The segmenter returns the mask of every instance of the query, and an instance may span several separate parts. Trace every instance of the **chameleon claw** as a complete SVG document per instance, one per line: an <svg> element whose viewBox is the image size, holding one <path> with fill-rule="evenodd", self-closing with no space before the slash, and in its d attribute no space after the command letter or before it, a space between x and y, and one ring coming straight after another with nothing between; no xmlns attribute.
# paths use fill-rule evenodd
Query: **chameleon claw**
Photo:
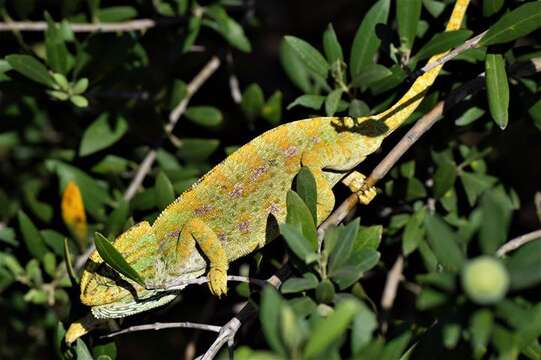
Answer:
<svg viewBox="0 0 541 360"><path fill-rule="evenodd" d="M216 267L211 267L209 273L208 272L209 288L213 295L220 297L227 294L227 269L223 269Z"/></svg>
<svg viewBox="0 0 541 360"><path fill-rule="evenodd" d="M356 193L361 204L368 205L377 194L377 190L374 186L366 187L366 176L363 174L355 171L346 176L341 182L348 187L352 192Z"/></svg>

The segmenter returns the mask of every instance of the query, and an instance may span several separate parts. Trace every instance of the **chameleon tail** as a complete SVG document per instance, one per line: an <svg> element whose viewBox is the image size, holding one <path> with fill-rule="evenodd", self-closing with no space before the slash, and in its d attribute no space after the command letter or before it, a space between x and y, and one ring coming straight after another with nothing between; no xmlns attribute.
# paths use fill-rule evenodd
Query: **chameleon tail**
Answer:
<svg viewBox="0 0 541 360"><path fill-rule="evenodd" d="M65 335L65 340L67 344L70 344L77 340L80 337L86 334L92 330L98 327L108 321L103 319L96 319L91 313L73 323L69 327Z"/></svg>
<svg viewBox="0 0 541 360"><path fill-rule="evenodd" d="M426 72L421 76L417 78L411 87L403 97L395 104L387 110L369 118L383 120L388 128L387 134L393 131L401 125L414 111L423 99L428 89L434 82L443 65L442 64ZM460 27L470 0L457 0L446 28L446 31L458 30ZM428 64L436 61L448 53L449 51L433 56L429 59Z"/></svg>

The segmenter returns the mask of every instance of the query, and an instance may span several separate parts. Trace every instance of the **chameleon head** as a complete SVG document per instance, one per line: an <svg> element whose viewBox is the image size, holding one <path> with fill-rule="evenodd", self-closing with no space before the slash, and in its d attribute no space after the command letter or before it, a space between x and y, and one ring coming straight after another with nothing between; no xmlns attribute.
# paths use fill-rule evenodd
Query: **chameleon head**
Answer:
<svg viewBox="0 0 541 360"><path fill-rule="evenodd" d="M96 251L90 257L83 272L80 283L82 303L91 307L91 313L70 326L66 334L66 341L70 343L103 323L103 319L118 318L135 314L166 304L174 299L183 286L177 286L174 291L154 289L147 289L118 273L107 265ZM160 283L167 279L167 270L161 258L154 232L148 222L142 222L135 225L119 236L114 242L114 246L123 256L126 260L146 281ZM205 267L199 268L186 269L179 277L183 280L188 280L201 276L205 271Z"/></svg>

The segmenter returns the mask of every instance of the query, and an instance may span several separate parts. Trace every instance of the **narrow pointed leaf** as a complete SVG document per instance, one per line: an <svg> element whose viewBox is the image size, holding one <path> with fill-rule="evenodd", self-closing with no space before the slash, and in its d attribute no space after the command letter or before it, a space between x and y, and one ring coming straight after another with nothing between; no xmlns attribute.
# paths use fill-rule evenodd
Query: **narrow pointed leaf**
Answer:
<svg viewBox="0 0 541 360"><path fill-rule="evenodd" d="M501 129L506 129L508 122L509 92L508 80L505 69L505 61L501 55L497 54L488 54L485 61L486 83L490 114L496 123Z"/></svg>
<svg viewBox="0 0 541 360"><path fill-rule="evenodd" d="M96 249L104 261L115 270L130 279L144 287L144 281L142 277L138 274L136 270L131 267L124 258L115 248L111 242L100 233L96 232L95 235L95 241Z"/></svg>

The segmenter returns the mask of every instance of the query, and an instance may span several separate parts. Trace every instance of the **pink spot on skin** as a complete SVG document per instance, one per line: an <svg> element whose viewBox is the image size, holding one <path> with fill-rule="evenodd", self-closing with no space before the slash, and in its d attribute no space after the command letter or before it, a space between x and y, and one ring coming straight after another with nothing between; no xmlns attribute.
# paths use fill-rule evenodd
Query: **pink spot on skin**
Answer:
<svg viewBox="0 0 541 360"><path fill-rule="evenodd" d="M241 183L236 183L233 187L233 188L229 194L231 198L239 198L243 193L243 184Z"/></svg>
<svg viewBox="0 0 541 360"><path fill-rule="evenodd" d="M294 156L298 153L297 147L293 146L288 146L284 151L285 156L288 158L290 158Z"/></svg>
<svg viewBox="0 0 541 360"><path fill-rule="evenodd" d="M195 209L194 210L195 215L200 216L204 215L213 210L213 208L212 206L207 204L208 205L203 205Z"/></svg>
<svg viewBox="0 0 541 360"><path fill-rule="evenodd" d="M264 165L259 167L253 170L253 171L250 177L251 180L254 181L256 180L268 170L269 166L266 164Z"/></svg>
<svg viewBox="0 0 541 360"><path fill-rule="evenodd" d="M248 220L242 222L237 225L238 229L241 233L248 233L250 230L250 221Z"/></svg>
<svg viewBox="0 0 541 360"><path fill-rule="evenodd" d="M276 203L272 203L268 208L268 212L274 215L276 215L279 211L280 210L277 204Z"/></svg>
<svg viewBox="0 0 541 360"><path fill-rule="evenodd" d="M217 235L218 238L221 243L225 243L227 239L227 237L225 233L221 233Z"/></svg>

